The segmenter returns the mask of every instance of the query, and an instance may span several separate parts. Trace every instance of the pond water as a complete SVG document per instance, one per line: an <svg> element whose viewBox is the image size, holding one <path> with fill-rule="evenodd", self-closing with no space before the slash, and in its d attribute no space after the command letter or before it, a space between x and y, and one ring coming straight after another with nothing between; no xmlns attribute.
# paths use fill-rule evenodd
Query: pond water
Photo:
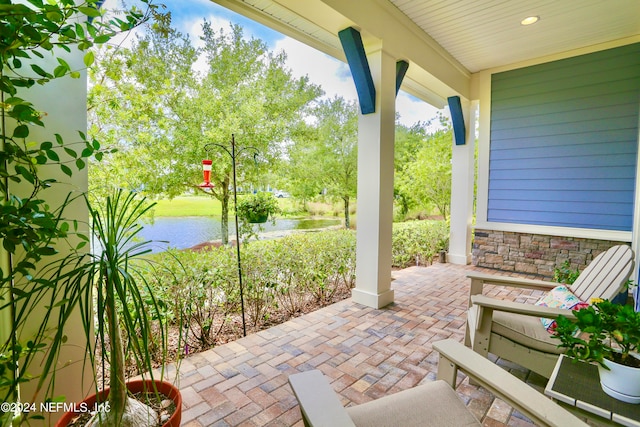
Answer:
<svg viewBox="0 0 640 427"><path fill-rule="evenodd" d="M212 217L156 217L153 224L145 224L139 235L142 239L153 241L153 252L161 252L170 247L181 249L189 248L204 242L212 241L221 239L220 228L220 220ZM285 230L298 230L322 228L340 224L340 220L328 219L277 219L275 225L270 221L262 225L265 232ZM230 237L235 238L234 218L230 217L229 231Z"/></svg>

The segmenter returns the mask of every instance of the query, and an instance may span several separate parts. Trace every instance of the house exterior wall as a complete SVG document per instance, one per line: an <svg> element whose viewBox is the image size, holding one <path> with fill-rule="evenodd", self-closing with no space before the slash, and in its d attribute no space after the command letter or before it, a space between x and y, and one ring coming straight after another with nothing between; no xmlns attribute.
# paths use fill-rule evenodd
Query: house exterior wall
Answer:
<svg viewBox="0 0 640 427"><path fill-rule="evenodd" d="M638 132L638 113L640 94L640 43L496 74L492 75L491 102L491 141L489 166L488 221L626 231L632 231Z"/></svg>
<svg viewBox="0 0 640 427"><path fill-rule="evenodd" d="M615 241L559 236L477 229L474 236L473 253L474 265L504 271L523 273L550 280L554 274L554 269L569 260L572 270L578 269L582 270L600 253L621 243Z"/></svg>
<svg viewBox="0 0 640 427"><path fill-rule="evenodd" d="M638 197L638 151L640 111L640 43L636 39L632 44L607 46L600 49L494 70L486 70L474 76L475 92L480 104L477 216L472 254L472 264L551 278L556 267L569 258L575 268L582 268L599 252L619 243L631 243L638 254L637 234L640 212L635 201Z"/></svg>
<svg viewBox="0 0 640 427"><path fill-rule="evenodd" d="M69 63L72 70L82 70L80 78L65 77L56 79L43 86L37 85L27 89L20 89L17 95L32 102L43 115L44 127L33 126L30 130L29 138L34 141L55 141L54 133L60 134L70 148L79 149L73 143L79 140L78 131L86 133L87 121L87 76L83 60L84 52L75 49L68 53L55 55L61 57ZM82 401L93 389L93 377L90 366L86 365L86 352L87 341L79 310L75 309L65 327L66 343L61 347L56 376L55 388L51 394L55 396L64 396L66 404ZM47 201L53 209L61 205L70 194L75 199L64 209L64 215L69 221L77 220L80 233L89 234L89 213L82 195L88 191L88 182L87 169L75 170L71 177L64 174L57 165L48 165L41 168L43 176L58 180L47 193ZM42 326L42 319L48 307L42 306L31 311L28 319L33 319L33 323L27 323L20 332L19 341L27 342L35 331ZM33 380L23 384L21 390L22 402L31 402L37 405L44 401L44 390L37 388L37 381ZM47 419L31 422L35 426L54 425L55 421L64 414L62 410L42 414ZM82 241L71 234L67 243L62 243L56 248L62 257L68 253L68 247L73 247ZM39 65L48 71L58 65L55 58L49 55L39 61ZM74 160L60 148L58 153L62 161L70 163ZM47 327L57 330L57 317L53 316ZM37 375L40 361L36 360L31 365L33 375Z"/></svg>

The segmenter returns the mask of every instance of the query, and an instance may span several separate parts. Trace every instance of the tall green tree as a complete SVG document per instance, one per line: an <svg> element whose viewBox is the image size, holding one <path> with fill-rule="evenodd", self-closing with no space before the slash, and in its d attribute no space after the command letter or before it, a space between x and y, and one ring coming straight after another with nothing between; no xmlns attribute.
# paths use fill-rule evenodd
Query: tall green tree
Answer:
<svg viewBox="0 0 640 427"><path fill-rule="evenodd" d="M406 165L414 161L418 152L425 143L428 138L427 127L430 123L425 123L419 122L409 127L396 121L395 132L394 155L394 167L396 178L394 181L394 197L400 213L402 217L406 216L411 208L416 204L417 200L409 193L410 189L407 186L401 185L402 181L401 177Z"/></svg>
<svg viewBox="0 0 640 427"><path fill-rule="evenodd" d="M415 160L405 164L397 175L397 185L401 193L411 198L419 205L434 208L446 220L450 214L451 182L452 133L450 124L443 122L446 127L428 136L415 156Z"/></svg>
<svg viewBox="0 0 640 427"><path fill-rule="evenodd" d="M170 28L170 16L164 21L158 21L128 49L124 49L115 57L126 66L118 80L105 63L93 81L102 81L100 96L95 97L96 123L110 123L95 128L99 132L106 132L110 140L119 151L110 162L100 168L98 181L115 183L143 190L151 194L173 197L189 190L207 194L219 200L222 205L222 236L224 244L228 242L228 219L232 175L231 158L221 145L231 151L231 135L235 134L237 149L244 152L236 157L239 187L249 186L256 181L258 176L278 161L284 141L289 138L290 130L303 120L310 103L321 94L320 88L310 83L307 78L294 78L285 63L287 54L271 52L262 40L245 38L241 27L233 26L230 32L214 29L208 21L203 23L202 49L194 49L188 37ZM215 188L205 191L197 186L201 181L201 160L208 156L213 160L211 180ZM205 63L204 71L195 71L198 58ZM258 152L257 162L252 155Z"/></svg>
<svg viewBox="0 0 640 427"><path fill-rule="evenodd" d="M287 161L285 185L287 189L294 198L302 202L304 209L307 209L307 202L312 200L322 193L324 187L322 169L316 157L317 145L317 141L315 133L315 128L311 125L303 125L292 139L291 143L286 148L286 157Z"/></svg>
<svg viewBox="0 0 640 427"><path fill-rule="evenodd" d="M357 134L358 118L357 105L352 101L347 101L340 97L336 97L332 99L320 101L313 111L315 123L309 132L301 135L289 149L290 173L294 183L293 195L308 197L315 195L324 190L329 197L341 200L344 206L345 226L350 228L350 208L352 199L356 196L357 186Z"/></svg>

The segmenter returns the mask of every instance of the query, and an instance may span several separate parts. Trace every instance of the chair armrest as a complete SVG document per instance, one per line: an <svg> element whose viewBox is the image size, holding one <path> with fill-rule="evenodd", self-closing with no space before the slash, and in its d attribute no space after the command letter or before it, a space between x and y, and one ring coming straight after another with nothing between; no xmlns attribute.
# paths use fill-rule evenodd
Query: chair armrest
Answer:
<svg viewBox="0 0 640 427"><path fill-rule="evenodd" d="M575 319L572 310L539 306L532 304L528 304L496 299L483 295L472 295L471 300L472 304L485 308L491 309L495 311L500 311L532 316L556 319L560 314L572 320Z"/></svg>
<svg viewBox="0 0 640 427"><path fill-rule="evenodd" d="M299 403L305 427L325 427L344 426L346 427L355 426L339 399L338 395L327 381L319 370L313 370L291 375L290 374L288 381Z"/></svg>
<svg viewBox="0 0 640 427"><path fill-rule="evenodd" d="M547 291L559 285L558 283L546 281L515 277L494 275L479 273L472 273L467 274L467 277L474 281L484 284L488 284L532 289Z"/></svg>
<svg viewBox="0 0 640 427"><path fill-rule="evenodd" d="M526 415L537 425L548 426L588 426L586 424L562 407L503 369L453 339L434 342L432 347L440 353L440 359L438 363L438 379L442 379L448 382L455 388L456 369L460 369L489 391Z"/></svg>

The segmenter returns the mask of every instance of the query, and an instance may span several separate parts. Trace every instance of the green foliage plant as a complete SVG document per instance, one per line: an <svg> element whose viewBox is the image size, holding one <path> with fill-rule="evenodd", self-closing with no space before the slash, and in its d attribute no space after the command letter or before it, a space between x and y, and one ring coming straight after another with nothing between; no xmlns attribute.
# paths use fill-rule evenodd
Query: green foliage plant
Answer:
<svg viewBox="0 0 640 427"><path fill-rule="evenodd" d="M295 234L277 239L256 241L242 247L242 258L245 305L248 316L248 326L255 329L267 324L274 311L281 311L287 316L299 315L309 302L332 303L331 297L340 290L347 291L353 287L355 276L355 233L351 230L330 230L330 231ZM185 337L190 348L205 347L213 343L224 327L238 327L227 323L229 318L240 313L238 274L235 248L222 246L197 252L171 251L157 255L156 262L167 267L172 273L155 273L155 278L147 277L148 282L153 282L154 294L171 301L171 296L177 295L170 306L171 317L186 313L183 323L189 330ZM197 323L188 324L196 318L202 314ZM209 333L208 344L202 337ZM205 330L210 324L214 328Z"/></svg>
<svg viewBox="0 0 640 427"><path fill-rule="evenodd" d="M604 358L627 366L640 367L640 360L632 354L637 353L640 342L640 314L630 305L615 304L607 300L598 300L590 306L573 312L575 319L570 319L564 316L560 316L556 319L557 325L554 337L562 342L558 346L567 349L567 355L579 360L597 363L606 369L608 369L604 363Z"/></svg>
<svg viewBox="0 0 640 427"><path fill-rule="evenodd" d="M448 244L449 228L446 221L436 221L424 220L422 221L410 221L399 223L394 223L392 235L392 265L395 267L404 268L411 265L429 265L433 259L440 251L448 249Z"/></svg>
<svg viewBox="0 0 640 427"><path fill-rule="evenodd" d="M237 214L241 224L240 229L240 233L245 239L252 236L257 237L256 231L253 228L252 224L257 223L263 223L270 219L275 222L275 216L281 212L277 199L270 192L259 192L255 194L245 197L239 199L236 209Z"/></svg>
<svg viewBox="0 0 640 427"><path fill-rule="evenodd" d="M313 112L313 116L317 119L317 123L296 135L295 144L289 144L287 148L289 188L293 196L305 202L313 200L321 193L332 201L341 201L346 229L351 227L352 204L356 196L357 188L357 142L358 112L356 104L341 97L336 97L319 102Z"/></svg>
<svg viewBox="0 0 640 427"><path fill-rule="evenodd" d="M101 350L103 367L108 363L110 392L108 397L109 409L98 413L89 425L140 426L155 426L153 417L148 416L151 411L140 402L127 395L125 349L132 355L138 372L144 373L154 380L152 348L160 344L161 360L167 354L168 324L164 313L166 303L155 297L153 290L146 278L155 276L158 270L146 257L151 251L150 242L138 239L138 234L142 228L141 219L152 206L134 193L117 190L102 203L88 205L92 223L92 234L97 242L94 253L83 257L77 262L78 266L71 277L80 287L82 283L90 283L95 292L97 319L97 345ZM85 305L82 309L88 340L94 312ZM157 340L151 339L155 335Z"/></svg>
<svg viewBox="0 0 640 427"><path fill-rule="evenodd" d="M169 318L180 319L183 325L184 353L188 354L194 349L208 348L216 344L218 338L223 331L227 317L231 313L238 311L240 306L237 279L237 264L234 251L225 246L217 248L213 247L199 252L171 250L159 255L159 262L166 267L153 277L146 278L153 284L153 293L161 298L172 302L169 306Z"/></svg>
<svg viewBox="0 0 640 427"><path fill-rule="evenodd" d="M424 141L421 147L415 154L413 158L402 166L396 165L396 179L394 192L396 197L396 201L401 204L401 210L408 211L409 207L416 206L427 208L435 208L445 221L450 215L451 183L452 129L450 123L443 122L447 127L425 137Z"/></svg>
<svg viewBox="0 0 640 427"><path fill-rule="evenodd" d="M576 268L574 271L571 267L570 260L565 260L560 267L556 267L554 270L553 282L571 285L570 284L574 283L580 274L580 270Z"/></svg>
<svg viewBox="0 0 640 427"><path fill-rule="evenodd" d="M61 248L80 251L88 242L87 236L79 232L79 222L67 218L67 207L79 198L71 190L57 203L63 184L52 177L52 167L56 167L70 178L76 170L84 169L89 157L102 158L100 143L79 132L77 141L70 143L55 132L37 142L32 131L39 127L39 134L46 134L46 111L39 111L36 101L28 99L34 86L45 86L58 79L82 77L82 70L74 69L65 58L68 53L82 52L85 67L91 66L95 59L92 47L106 43L119 32L129 30L146 18L139 9L131 9L121 16L109 19L103 18L97 0L33 0L21 1L1 0L0 5L0 119L1 126L0 175L0 239L2 243L0 269L0 313L3 317L0 344L0 402L31 402L42 393L46 400L53 400L55 377L61 346L67 341L63 328L88 287L77 287L70 279L69 267L61 263ZM0 412L0 425L17 424L44 417L38 413L18 413ZM21 385L32 380L36 383L33 397L20 394ZM34 319L33 312L40 313L38 321Z"/></svg>

